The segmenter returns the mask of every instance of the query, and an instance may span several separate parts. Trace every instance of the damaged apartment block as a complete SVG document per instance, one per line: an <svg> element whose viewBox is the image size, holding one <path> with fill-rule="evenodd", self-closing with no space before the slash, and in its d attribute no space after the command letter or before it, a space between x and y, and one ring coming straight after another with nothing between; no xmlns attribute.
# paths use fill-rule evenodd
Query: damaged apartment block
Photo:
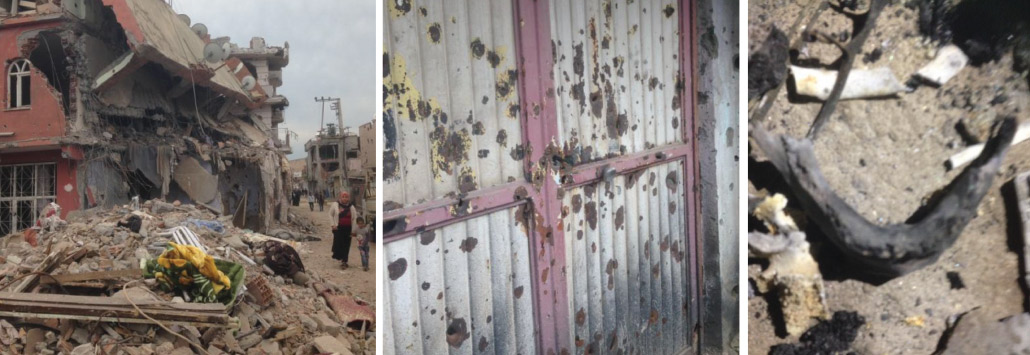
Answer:
<svg viewBox="0 0 1030 355"><path fill-rule="evenodd" d="M50 202L57 202L64 212L125 204L136 196L143 200L158 198L203 206L217 213L235 216L234 223L242 228L264 231L274 219L285 220L289 184L284 153L288 153L288 132L279 132L287 100L275 92L282 82L281 69L288 64L288 47L268 47L260 37L252 39L249 48L240 48L225 37L212 39L202 24L191 25L188 17L176 14L167 3L157 0L41 0L1 2L0 40L6 44L0 50L7 76L0 122L0 235L30 227L41 210Z"/></svg>

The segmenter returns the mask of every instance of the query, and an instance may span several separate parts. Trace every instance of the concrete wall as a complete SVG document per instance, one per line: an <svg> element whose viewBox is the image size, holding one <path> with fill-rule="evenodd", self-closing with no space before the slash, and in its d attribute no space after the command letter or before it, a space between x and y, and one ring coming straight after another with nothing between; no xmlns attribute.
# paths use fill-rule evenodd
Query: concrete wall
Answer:
<svg viewBox="0 0 1030 355"><path fill-rule="evenodd" d="M739 4L734 1L698 0L696 8L698 49L697 114L699 123L698 144L701 184L703 280L702 328L701 341L703 354L729 353L731 348L736 348L738 329L739 252L738 203L738 133L740 128L738 124L738 24Z"/></svg>

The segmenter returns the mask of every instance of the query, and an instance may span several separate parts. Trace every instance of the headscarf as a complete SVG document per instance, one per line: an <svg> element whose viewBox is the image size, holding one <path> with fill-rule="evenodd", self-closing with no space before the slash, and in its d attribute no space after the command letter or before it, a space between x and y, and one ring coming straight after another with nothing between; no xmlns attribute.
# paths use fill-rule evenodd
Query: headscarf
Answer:
<svg viewBox="0 0 1030 355"><path fill-rule="evenodd" d="M338 202L340 205L340 209L346 208L350 208L353 203L353 201L348 202L345 206L344 204L339 202L339 201L343 199L344 196L351 197L350 193L345 191L339 194L338 198Z"/></svg>

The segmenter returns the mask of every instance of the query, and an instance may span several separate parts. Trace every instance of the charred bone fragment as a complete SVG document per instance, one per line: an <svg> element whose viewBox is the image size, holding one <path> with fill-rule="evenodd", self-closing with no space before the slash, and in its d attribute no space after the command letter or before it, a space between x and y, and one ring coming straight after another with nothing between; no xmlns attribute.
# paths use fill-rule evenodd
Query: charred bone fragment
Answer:
<svg viewBox="0 0 1030 355"><path fill-rule="evenodd" d="M963 229L975 215L977 207L989 188L1014 137L1016 126L1015 119L1009 118L998 122L994 135L987 142L981 155L947 186L937 198L924 207L925 214L917 213L904 224L881 226L868 221L832 191L820 169L810 140L798 140L785 136L774 136L758 125L752 125L751 130L754 141L784 177L809 217L831 241L849 257L875 273L890 277L897 277L931 264L949 247L953 244Z"/></svg>

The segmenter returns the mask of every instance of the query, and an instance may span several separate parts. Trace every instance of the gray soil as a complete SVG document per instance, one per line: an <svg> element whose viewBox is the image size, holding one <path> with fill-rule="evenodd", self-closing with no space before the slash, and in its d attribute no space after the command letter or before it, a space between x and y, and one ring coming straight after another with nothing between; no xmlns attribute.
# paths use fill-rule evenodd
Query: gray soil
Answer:
<svg viewBox="0 0 1030 355"><path fill-rule="evenodd" d="M955 127L961 118L1014 116L1024 121L1030 105L1026 79L1012 69L1012 57L1010 52L999 61L976 67L969 66L940 88L922 86L914 92L883 99L842 101L815 143L816 154L829 183L840 196L870 221L883 224L901 223L959 172L945 170L944 162L967 145ZM1013 208L1008 185L1017 173L1030 170L1030 143L1013 146L988 195L979 206L977 217L967 226L955 244L937 262L925 268L878 285L851 278L862 271L846 263L813 233L808 234L816 259L827 276L826 293L830 313L841 310L856 311L867 320L852 348L858 354L930 354L937 348L948 318L978 307L996 319L1023 312L1024 293L1018 280L1019 257L1010 246L1019 221L1010 220ZM903 82L932 59L936 46L919 35L916 8L906 8L901 0L884 9L854 68L888 67ZM750 0L748 12L749 53L758 48L773 24L785 31L793 42L796 36L789 31L802 6L786 0ZM803 138L820 107L820 103L781 93L763 123L770 131ZM748 301L748 345L751 354L767 354L772 345L798 341L797 336L786 336L775 328L783 322L770 308L765 295L758 295ZM852 32L851 21L831 9L824 12L815 26L827 33ZM808 44L800 56L828 66L841 54L832 44ZM946 277L947 272L958 272L966 287L954 290ZM883 54L879 60L867 64L861 57L879 47ZM769 177L755 175L753 162L750 180L757 186L767 186ZM753 259L748 272L752 278L762 267Z"/></svg>

